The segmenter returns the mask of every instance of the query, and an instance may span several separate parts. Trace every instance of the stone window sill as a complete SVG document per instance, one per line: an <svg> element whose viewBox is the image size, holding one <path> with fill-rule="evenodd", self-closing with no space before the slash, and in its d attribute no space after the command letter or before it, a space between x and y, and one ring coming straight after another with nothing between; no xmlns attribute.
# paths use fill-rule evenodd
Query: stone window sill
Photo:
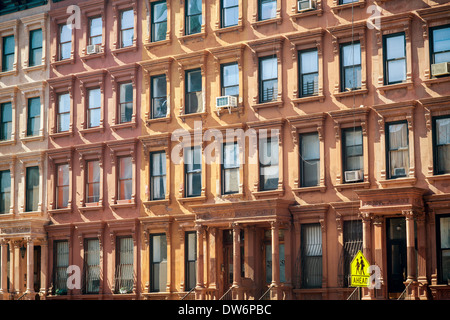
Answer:
<svg viewBox="0 0 450 320"><path fill-rule="evenodd" d="M111 129L115 131L117 130L131 128L131 129L135 129L137 125L136 122L125 122L127 123L114 124L110 126Z"/></svg>
<svg viewBox="0 0 450 320"><path fill-rule="evenodd" d="M380 180L379 183L384 187L391 187L391 186L407 184L411 186L414 186L416 183L417 179L413 177L414 178L400 178L385 180Z"/></svg>
<svg viewBox="0 0 450 320"><path fill-rule="evenodd" d="M435 181L450 180L450 174L443 174L439 175L427 176L426 179L433 182Z"/></svg>
<svg viewBox="0 0 450 320"><path fill-rule="evenodd" d="M366 181L365 182L347 183L339 184L335 185L335 188L339 191L345 190L346 189L369 188L370 186L370 182Z"/></svg>
<svg viewBox="0 0 450 320"><path fill-rule="evenodd" d="M356 89L358 90L354 90L343 92L334 93L334 97L338 99L340 99L346 97L351 97L354 95L365 95L368 93L368 89Z"/></svg>
<svg viewBox="0 0 450 320"><path fill-rule="evenodd" d="M282 19L281 17L277 17L275 18L264 20L258 21L251 23L252 27L255 29L260 28L258 27L274 24L280 25L282 23Z"/></svg>
<svg viewBox="0 0 450 320"><path fill-rule="evenodd" d="M275 107L279 108L283 106L283 101L278 100L274 101L261 103L256 104L252 106L254 110L255 109L257 111L261 109L272 108L270 107Z"/></svg>
<svg viewBox="0 0 450 320"><path fill-rule="evenodd" d="M262 191L252 192L252 194L255 198L274 197L282 197L284 194L284 190L282 189L276 189L278 190Z"/></svg>
<svg viewBox="0 0 450 320"><path fill-rule="evenodd" d="M293 188L292 190L296 195L308 192L317 192L315 191L325 192L326 190L326 186L316 186L312 187L307 187Z"/></svg>
<svg viewBox="0 0 450 320"><path fill-rule="evenodd" d="M60 209L49 209L48 212L50 214L61 214L72 213L72 208L62 208Z"/></svg>
<svg viewBox="0 0 450 320"><path fill-rule="evenodd" d="M137 51L137 45L133 45L126 47L122 48L118 48L111 51L111 52L113 55L117 55L122 53L131 52Z"/></svg>
<svg viewBox="0 0 450 320"><path fill-rule="evenodd" d="M163 118L148 119L146 120L146 124L147 126L151 126L151 124L161 123L164 122L169 123L171 121L171 117L161 117Z"/></svg>
<svg viewBox="0 0 450 320"><path fill-rule="evenodd" d="M189 41L198 40L204 40L206 37L206 32L201 32L199 33L187 35L184 35L179 38L179 40L183 43L185 43Z"/></svg>
<svg viewBox="0 0 450 320"><path fill-rule="evenodd" d="M296 23L298 19L302 19L309 16L314 16L314 15L318 16L322 16L323 12L323 10L321 9L313 9L315 10L311 10L300 12L295 13L291 15L290 14L291 19L296 21Z"/></svg>
<svg viewBox="0 0 450 320"><path fill-rule="evenodd" d="M23 70L25 73L41 70L45 70L46 69L46 65L44 64L40 64L42 65L30 66L24 67Z"/></svg>
<svg viewBox="0 0 450 320"><path fill-rule="evenodd" d="M144 206L148 209L150 209L150 207L160 205L168 205L170 204L170 200L168 199L163 199L159 200L153 200L143 201Z"/></svg>
<svg viewBox="0 0 450 320"><path fill-rule="evenodd" d="M152 42L148 42L144 44L144 45L147 50L151 50L149 49L160 46L169 45L171 43L171 39L169 37L168 39Z"/></svg>
<svg viewBox="0 0 450 320"><path fill-rule="evenodd" d="M332 6L331 9L335 15L339 11L343 10L350 9L353 7L357 7L364 8L366 4L366 1L364 0L360 1L354 2L353 3L343 4Z"/></svg>
<svg viewBox="0 0 450 320"><path fill-rule="evenodd" d="M410 89L410 91L413 87L413 83L411 82L406 82L402 83L388 85L384 85L380 87L376 88L382 93L386 93L384 92L390 91L402 89Z"/></svg>
<svg viewBox="0 0 450 320"><path fill-rule="evenodd" d="M178 201L182 204L194 202L202 202L206 201L206 196L199 196L195 197L191 197L183 198L179 198Z"/></svg>
<svg viewBox="0 0 450 320"><path fill-rule="evenodd" d="M444 76L446 77L435 78L427 79L422 82L424 82L426 86L430 87L430 86L447 82L450 82L450 76Z"/></svg>
<svg viewBox="0 0 450 320"><path fill-rule="evenodd" d="M219 36L226 33L239 32L243 31L243 27L244 28L242 24L238 24L238 25L227 27L217 29L214 31L216 35L220 35Z"/></svg>
<svg viewBox="0 0 450 320"><path fill-rule="evenodd" d="M322 102L325 100L325 96L323 95L317 95L313 96L310 96L293 99L292 102L297 105L310 102L315 102L317 101Z"/></svg>

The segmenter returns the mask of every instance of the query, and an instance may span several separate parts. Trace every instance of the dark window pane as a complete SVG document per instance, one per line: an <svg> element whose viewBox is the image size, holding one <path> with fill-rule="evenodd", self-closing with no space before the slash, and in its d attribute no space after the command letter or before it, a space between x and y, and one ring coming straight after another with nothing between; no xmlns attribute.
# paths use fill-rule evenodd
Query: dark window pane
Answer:
<svg viewBox="0 0 450 320"><path fill-rule="evenodd" d="M9 140L11 139L12 129L12 105L9 101L8 103L5 103L1 104L0 117L1 115L0 124L0 140Z"/></svg>
<svg viewBox="0 0 450 320"><path fill-rule="evenodd" d="M34 211L38 211L39 195L39 167L27 167L26 170L26 212Z"/></svg>
<svg viewBox="0 0 450 320"><path fill-rule="evenodd" d="M39 134L40 128L40 113L41 105L40 98L38 97L36 98L32 98L28 99L28 114L27 131L27 135L30 136L34 136Z"/></svg>
<svg viewBox="0 0 450 320"><path fill-rule="evenodd" d="M320 145L318 135L316 132L311 134L304 134L300 136L300 162L301 186L304 187L316 186L319 185L320 173Z"/></svg>
<svg viewBox="0 0 450 320"><path fill-rule="evenodd" d="M9 213L10 209L11 184L11 177L9 169L4 171L0 171L0 214Z"/></svg>
<svg viewBox="0 0 450 320"><path fill-rule="evenodd" d="M276 17L277 1L275 0L259 0L259 18L260 20L264 20L274 18Z"/></svg>

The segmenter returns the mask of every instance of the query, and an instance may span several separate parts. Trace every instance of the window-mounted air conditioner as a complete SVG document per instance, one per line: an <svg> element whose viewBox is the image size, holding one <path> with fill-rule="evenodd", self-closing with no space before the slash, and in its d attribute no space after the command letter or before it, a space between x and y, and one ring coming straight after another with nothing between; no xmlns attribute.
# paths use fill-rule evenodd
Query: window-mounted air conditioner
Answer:
<svg viewBox="0 0 450 320"><path fill-rule="evenodd" d="M86 49L86 52L88 55L93 54L100 53L101 51L101 46L97 44L93 44L95 45L88 45Z"/></svg>
<svg viewBox="0 0 450 320"><path fill-rule="evenodd" d="M437 76L450 75L450 62L445 62L441 63L433 64L431 66L431 70L432 76Z"/></svg>
<svg viewBox="0 0 450 320"><path fill-rule="evenodd" d="M229 96L221 96L216 98L216 109L218 113L219 113L221 109L226 108L228 108L231 113L231 108L233 108L237 107L237 97L235 96L231 96L227 95Z"/></svg>
<svg viewBox="0 0 450 320"><path fill-rule="evenodd" d="M362 171L360 170L357 170L353 171L345 171L345 182L352 182L361 181L362 179Z"/></svg>
<svg viewBox="0 0 450 320"><path fill-rule="evenodd" d="M393 176L406 176L406 169L403 167L399 168L394 168L393 174L395 175Z"/></svg>
<svg viewBox="0 0 450 320"><path fill-rule="evenodd" d="M309 10L314 10L316 6L315 0L301 0L303 1L298 1L298 11L301 12Z"/></svg>

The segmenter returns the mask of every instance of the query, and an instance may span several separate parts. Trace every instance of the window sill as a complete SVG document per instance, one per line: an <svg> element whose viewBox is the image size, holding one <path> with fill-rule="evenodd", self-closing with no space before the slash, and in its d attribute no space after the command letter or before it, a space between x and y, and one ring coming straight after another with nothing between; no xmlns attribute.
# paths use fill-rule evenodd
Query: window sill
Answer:
<svg viewBox="0 0 450 320"><path fill-rule="evenodd" d="M364 182L349 183L339 184L335 185L335 188L339 191L341 191L347 189L358 189L362 188L366 189L370 187L370 182L366 181Z"/></svg>
<svg viewBox="0 0 450 320"><path fill-rule="evenodd" d="M50 214L64 214L71 213L73 212L72 208L63 208L59 209L49 209L48 212Z"/></svg>
<svg viewBox="0 0 450 320"><path fill-rule="evenodd" d="M199 196L195 197L191 197L183 198L179 198L178 201L182 204L194 202L202 202L206 201L206 196Z"/></svg>
<svg viewBox="0 0 450 320"><path fill-rule="evenodd" d="M433 78L424 80L425 85L429 87L433 85L439 84L447 82L450 82L450 76L444 76L446 77L437 78Z"/></svg>
<svg viewBox="0 0 450 320"><path fill-rule="evenodd" d="M356 89L358 90L354 90L343 92L334 93L333 96L338 99L340 99L346 97L351 97L355 95L365 95L368 93L368 89Z"/></svg>
<svg viewBox="0 0 450 320"><path fill-rule="evenodd" d="M169 123L171 121L171 117L169 116L170 117L166 117L151 119L147 119L146 121L146 125L149 126L152 124L160 123L164 122Z"/></svg>
<svg viewBox="0 0 450 320"><path fill-rule="evenodd" d="M406 82L402 83L388 85L384 85L380 87L377 88L377 90L384 94L385 92L394 90L405 89L409 89L409 90L413 89L413 83L411 82Z"/></svg>
<svg viewBox="0 0 450 320"><path fill-rule="evenodd" d="M2 140L4 141L0 141L0 146L13 145L17 144L16 143L16 141L14 140Z"/></svg>
<svg viewBox="0 0 450 320"><path fill-rule="evenodd" d="M117 124L114 124L110 126L111 129L115 131L117 130L130 128L132 129L136 129L137 125L136 122L132 121L129 122Z"/></svg>
<svg viewBox="0 0 450 320"><path fill-rule="evenodd" d="M103 52L92 54L87 54L81 57L82 62L83 61L99 58L105 58L106 56L105 52L103 50Z"/></svg>
<svg viewBox="0 0 450 320"><path fill-rule="evenodd" d="M442 174L440 175L426 176L426 179L432 182L436 181L449 180L450 180L450 174Z"/></svg>
<svg viewBox="0 0 450 320"><path fill-rule="evenodd" d="M274 24L280 25L282 23L282 19L281 17L277 17L275 18L258 21L251 23L252 27L255 29L260 28L258 27Z"/></svg>
<svg viewBox="0 0 450 320"><path fill-rule="evenodd" d="M167 39L154 42L148 42L144 44L145 48L148 50L155 47L167 45L171 44L171 39L169 38Z"/></svg>
<svg viewBox="0 0 450 320"><path fill-rule="evenodd" d="M44 141L44 136L42 135L38 135L36 136L23 137L19 139L24 143L38 141Z"/></svg>
<svg viewBox="0 0 450 320"><path fill-rule="evenodd" d="M215 30L214 33L219 36L226 33L239 32L243 31L243 27L244 28L242 24L238 24L238 25L228 27L220 28Z"/></svg>
<svg viewBox="0 0 450 320"><path fill-rule="evenodd" d="M274 101L261 103L256 104L252 106L256 111L267 108L275 107L279 108L283 106L283 101L278 100Z"/></svg>
<svg viewBox="0 0 450 320"><path fill-rule="evenodd" d="M143 205L148 209L149 209L153 206L162 205L168 205L170 204L170 200L168 199L164 199L160 200L153 200L143 201Z"/></svg>
<svg viewBox="0 0 450 320"><path fill-rule="evenodd" d="M275 189L277 190L264 191L260 191L252 192L252 194L256 199L271 197L280 197L284 196L284 190L282 189Z"/></svg>
<svg viewBox="0 0 450 320"><path fill-rule="evenodd" d="M129 208L134 208L136 207L136 203L132 200L118 200L116 203L112 204L110 204L110 207L114 209Z"/></svg>
<svg viewBox="0 0 450 320"><path fill-rule="evenodd" d="M378 182L384 187L388 187L397 185L401 185L406 184L410 186L414 186L416 183L417 179L415 178L395 178L397 179L381 180Z"/></svg>
<svg viewBox="0 0 450 320"><path fill-rule="evenodd" d="M45 64L41 64L41 65L32 66L24 67L23 70L26 74L27 73L35 71L44 70L46 69L46 65Z"/></svg>
<svg viewBox="0 0 450 320"><path fill-rule="evenodd" d="M351 3L332 6L331 9L333 12L335 14L341 10L350 9L353 7L357 7L364 8L366 4L366 1L364 0L360 1L359 1Z"/></svg>
<svg viewBox="0 0 450 320"><path fill-rule="evenodd" d="M117 55L122 53L131 52L137 51L137 45L133 45L126 47L122 48L118 48L111 51L111 52L113 55Z"/></svg>
<svg viewBox="0 0 450 320"><path fill-rule="evenodd" d="M308 192L314 192L318 191L322 192L322 193L326 191L326 186L316 186L312 187L307 187L293 188L292 190L296 195Z"/></svg>
<svg viewBox="0 0 450 320"><path fill-rule="evenodd" d="M206 32L202 32L198 33L189 35L184 35L180 37L179 36L179 41L183 43L185 43L189 41L198 40L202 41L204 40L206 36ZM202 28L203 30L203 25Z"/></svg>
<svg viewBox="0 0 450 320"><path fill-rule="evenodd" d="M71 136L73 136L73 131L67 131L65 132L59 132L50 134L49 137L54 139L59 138Z"/></svg>
<svg viewBox="0 0 450 320"><path fill-rule="evenodd" d="M200 113L183 114L179 115L179 116L183 122L185 122L187 118L191 118L200 117L203 119L206 118L207 114L206 112L198 112Z"/></svg>
<svg viewBox="0 0 450 320"><path fill-rule="evenodd" d="M325 96L323 95L316 95L314 96L310 96L293 99L292 102L297 105L304 103L312 102L316 102L317 101L322 102L325 100Z"/></svg>
<svg viewBox="0 0 450 320"><path fill-rule="evenodd" d="M22 218L26 217L27 218L34 217L38 217L42 216L42 212L40 211L29 211L25 212L19 212L19 216L23 217Z"/></svg>
<svg viewBox="0 0 450 320"><path fill-rule="evenodd" d="M85 206L77 208L82 212L93 211L97 211L102 210L104 209L103 205L98 205L98 203L93 203L91 204L87 203L89 204L85 204Z"/></svg>
<svg viewBox="0 0 450 320"><path fill-rule="evenodd" d="M18 72L17 69L15 69L8 71L0 72L0 77L8 76L13 75L17 75Z"/></svg>
<svg viewBox="0 0 450 320"><path fill-rule="evenodd" d="M243 200L244 196L244 194L242 193L234 193L232 194L222 194L217 197L218 199L226 201L233 199L238 199Z"/></svg>
<svg viewBox="0 0 450 320"><path fill-rule="evenodd" d="M99 132L103 133L104 131L104 127L102 126L93 128L82 129L78 131L83 135L91 133L99 133Z"/></svg>
<svg viewBox="0 0 450 320"><path fill-rule="evenodd" d="M323 10L321 9L313 9L311 10L304 11L302 12L298 12L291 15L290 14L291 19L297 22L298 19L302 19L305 17L317 15L315 16L322 16L323 12Z"/></svg>
<svg viewBox="0 0 450 320"><path fill-rule="evenodd" d="M6 220L13 219L14 217L14 213L2 213L4 214L0 214L0 220Z"/></svg>
<svg viewBox="0 0 450 320"><path fill-rule="evenodd" d="M72 56L72 58L56 61L52 62L51 65L53 67L55 67L63 65L74 64L75 62L75 60Z"/></svg>
<svg viewBox="0 0 450 320"><path fill-rule="evenodd" d="M242 105L237 106L239 107L221 108L216 108L215 114L216 113L218 117L220 117L225 114L232 114L233 112L235 113L242 114L244 113L244 109Z"/></svg>

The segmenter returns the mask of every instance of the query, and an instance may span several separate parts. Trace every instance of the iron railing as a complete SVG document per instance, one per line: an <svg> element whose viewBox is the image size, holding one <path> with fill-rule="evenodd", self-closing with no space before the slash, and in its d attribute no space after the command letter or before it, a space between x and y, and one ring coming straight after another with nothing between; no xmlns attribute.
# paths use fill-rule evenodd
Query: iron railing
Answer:
<svg viewBox="0 0 450 320"><path fill-rule="evenodd" d="M397 300L410 300L411 298L411 294L409 292L409 286L410 286L412 282L413 281L409 282L407 286L406 286L404 290L398 298Z"/></svg>
<svg viewBox="0 0 450 320"><path fill-rule="evenodd" d="M353 291L347 298L347 300L361 300L361 289L360 287L356 287Z"/></svg>
<svg viewBox="0 0 450 320"><path fill-rule="evenodd" d="M223 296L218 299L220 300L232 300L232 287L231 287L222 295Z"/></svg>
<svg viewBox="0 0 450 320"><path fill-rule="evenodd" d="M195 300L195 288L194 286L190 291L185 294L180 300ZM194 294L192 294L193 292Z"/></svg>
<svg viewBox="0 0 450 320"><path fill-rule="evenodd" d="M271 288L272 290L272 285L270 285L266 291L262 294L258 300L271 300L270 294Z"/></svg>

